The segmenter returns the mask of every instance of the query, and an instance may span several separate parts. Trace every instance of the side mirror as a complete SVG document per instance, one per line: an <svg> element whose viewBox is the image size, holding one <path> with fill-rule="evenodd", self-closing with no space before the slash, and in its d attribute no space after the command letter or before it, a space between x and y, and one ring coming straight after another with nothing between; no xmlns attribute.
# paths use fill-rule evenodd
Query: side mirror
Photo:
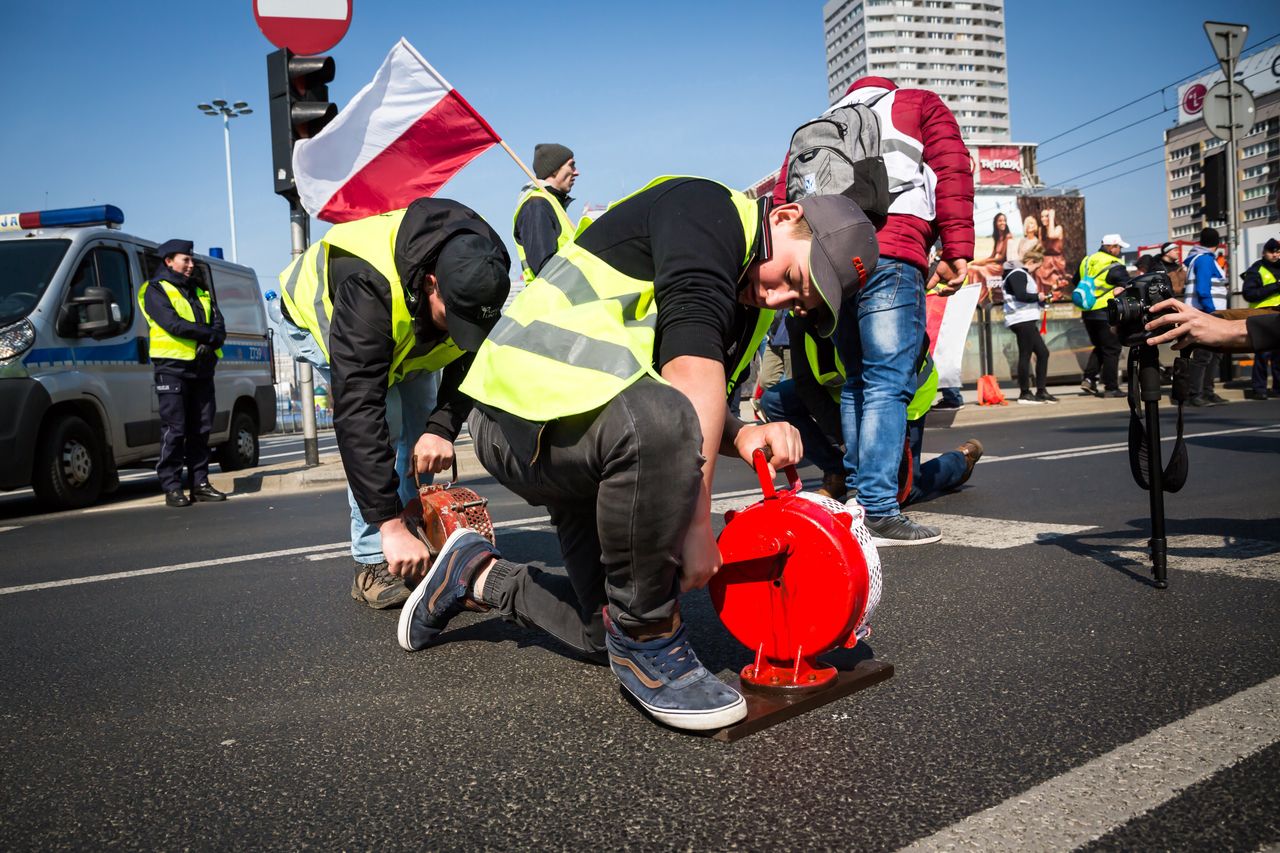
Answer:
<svg viewBox="0 0 1280 853"><path fill-rule="evenodd" d="M68 300L59 310L56 325L57 334L66 337L91 337L95 339L102 339L118 333L121 323L121 309L114 301L114 295L110 289L101 287L87 287L82 295Z"/></svg>

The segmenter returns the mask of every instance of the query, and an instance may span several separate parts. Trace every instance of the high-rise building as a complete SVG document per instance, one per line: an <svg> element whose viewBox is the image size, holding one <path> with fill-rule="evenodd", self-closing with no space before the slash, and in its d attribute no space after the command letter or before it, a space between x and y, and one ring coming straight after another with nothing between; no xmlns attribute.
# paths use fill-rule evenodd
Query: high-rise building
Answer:
<svg viewBox="0 0 1280 853"><path fill-rule="evenodd" d="M955 114L966 142L1010 142L1010 126L1003 0L974 0L970 3L947 0L828 0L823 8L827 63L829 103L841 99L852 81L866 75L886 76L902 88L923 88L936 92Z"/></svg>

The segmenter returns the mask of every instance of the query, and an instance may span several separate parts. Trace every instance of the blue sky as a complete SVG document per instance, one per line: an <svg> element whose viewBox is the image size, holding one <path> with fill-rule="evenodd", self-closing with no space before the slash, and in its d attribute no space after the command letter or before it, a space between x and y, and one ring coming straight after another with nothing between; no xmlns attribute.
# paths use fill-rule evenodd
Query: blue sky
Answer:
<svg viewBox="0 0 1280 853"><path fill-rule="evenodd" d="M664 173L698 174L743 187L778 166L795 125L826 108L821 0L610 3L429 3L394 0L355 0L354 24L332 53L339 69L330 94L341 107L371 76L398 37L407 37L528 162L535 142L559 141L575 150L582 174L574 194L582 201L605 203ZM146 0L116 3L71 2L7 4L0 29L7 106L0 136L0 212L111 202L125 210L125 230L152 238L189 237L200 247L230 246L221 125L193 105L211 99L246 100L261 111L232 123L239 257L269 281L288 260L287 204L272 193L264 56L273 49L256 28L250 0ZM1198 71L1214 61L1200 24L1207 17L1250 24L1249 46L1280 32L1280 6L1259 0L1222 0L1216 3L1006 0L1013 135L1016 141L1040 142L1095 116ZM1131 243L1160 241L1165 233L1164 171L1154 166L1086 189L1089 242L1118 229ZM468 204L506 235L523 173L497 147L474 162L440 192ZM1159 144L1173 112L1043 164L1040 176L1051 184ZM1043 147L1041 159L1176 103L1173 87L1117 115ZM1156 160L1156 151L1079 181L1089 183Z"/></svg>

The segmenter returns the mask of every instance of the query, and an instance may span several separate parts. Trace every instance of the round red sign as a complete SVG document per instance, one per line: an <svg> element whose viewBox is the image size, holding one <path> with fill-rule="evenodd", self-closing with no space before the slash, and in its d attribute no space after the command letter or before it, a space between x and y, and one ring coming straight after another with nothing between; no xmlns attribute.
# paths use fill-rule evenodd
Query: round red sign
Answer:
<svg viewBox="0 0 1280 853"><path fill-rule="evenodd" d="M1196 83L1189 87L1184 95L1182 105L1185 112L1190 115L1194 115L1199 114L1202 110L1207 89L1202 83Z"/></svg>
<svg viewBox="0 0 1280 853"><path fill-rule="evenodd" d="M343 38L350 26L353 0L254 0L254 14L259 28L273 45L303 55L314 55L331 49Z"/></svg>

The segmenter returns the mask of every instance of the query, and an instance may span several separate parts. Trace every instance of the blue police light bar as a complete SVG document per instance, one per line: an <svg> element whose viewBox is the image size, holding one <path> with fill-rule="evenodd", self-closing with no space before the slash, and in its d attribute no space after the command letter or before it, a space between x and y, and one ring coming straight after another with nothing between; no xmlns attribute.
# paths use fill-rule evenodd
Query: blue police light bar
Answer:
<svg viewBox="0 0 1280 853"><path fill-rule="evenodd" d="M209 247L208 256L216 259L224 259L224 250L220 247Z"/></svg>
<svg viewBox="0 0 1280 853"><path fill-rule="evenodd" d="M112 205L97 205L84 207L41 211L0 214L0 231L26 230L43 227L63 227L97 225L105 225L109 227L117 227L124 222L124 214L120 209Z"/></svg>

